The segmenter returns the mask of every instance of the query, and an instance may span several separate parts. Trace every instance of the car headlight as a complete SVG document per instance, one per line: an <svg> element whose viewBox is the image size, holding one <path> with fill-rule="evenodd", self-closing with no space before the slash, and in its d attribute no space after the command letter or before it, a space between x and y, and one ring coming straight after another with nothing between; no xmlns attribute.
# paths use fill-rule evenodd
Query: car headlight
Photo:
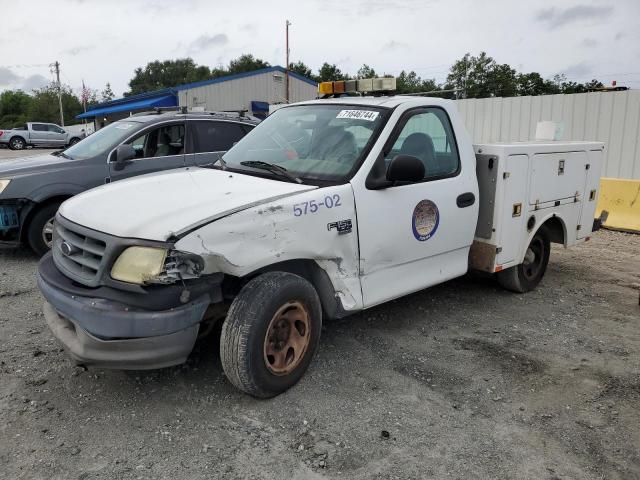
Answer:
<svg viewBox="0 0 640 480"><path fill-rule="evenodd" d="M160 276L164 270L164 264L168 253L166 249L160 248L134 246L128 248L118 257L113 266L111 272L111 276L113 279L136 284L142 284Z"/></svg>
<svg viewBox="0 0 640 480"><path fill-rule="evenodd" d="M11 181L10 179L0 179L0 194L4 191Z"/></svg>
<svg viewBox="0 0 640 480"><path fill-rule="evenodd" d="M169 284L199 277L204 267L204 262L201 257L190 253L153 247L132 246L128 248L118 257L111 270L111 277L116 280L137 284Z"/></svg>

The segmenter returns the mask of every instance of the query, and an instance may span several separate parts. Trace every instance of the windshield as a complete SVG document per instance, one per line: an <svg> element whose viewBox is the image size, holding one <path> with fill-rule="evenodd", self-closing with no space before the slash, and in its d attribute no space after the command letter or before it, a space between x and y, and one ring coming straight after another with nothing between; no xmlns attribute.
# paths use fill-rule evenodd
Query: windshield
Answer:
<svg viewBox="0 0 640 480"><path fill-rule="evenodd" d="M102 153L107 153L114 148L126 137L134 131L140 124L135 122L118 121L99 130L64 151L64 155L74 160L80 160L90 158Z"/></svg>
<svg viewBox="0 0 640 480"><path fill-rule="evenodd" d="M223 156L227 167L242 170L249 168L245 163L255 161L271 163L286 169L295 176L304 179L335 181L344 179L359 163L383 122L387 110L368 106L336 105L321 105L315 104L282 108L276 111L260 124Z"/></svg>

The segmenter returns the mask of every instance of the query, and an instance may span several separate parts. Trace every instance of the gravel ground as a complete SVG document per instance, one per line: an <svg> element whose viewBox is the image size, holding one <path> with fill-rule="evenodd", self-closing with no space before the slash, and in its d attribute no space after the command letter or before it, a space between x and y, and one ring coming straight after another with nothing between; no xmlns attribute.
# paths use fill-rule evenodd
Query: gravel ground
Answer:
<svg viewBox="0 0 640 480"><path fill-rule="evenodd" d="M640 236L601 230L589 242L569 250L554 247L548 273L537 291L522 296L505 292L489 277L473 274L339 321L325 322L318 355L298 386L272 400L257 400L239 393L227 382L221 369L215 337L203 341L184 366L149 372L127 372L74 367L46 328L41 311L42 299L35 285L36 259L26 250L0 250L0 478L150 479L169 478L411 479L415 478L514 479L640 479Z"/></svg>

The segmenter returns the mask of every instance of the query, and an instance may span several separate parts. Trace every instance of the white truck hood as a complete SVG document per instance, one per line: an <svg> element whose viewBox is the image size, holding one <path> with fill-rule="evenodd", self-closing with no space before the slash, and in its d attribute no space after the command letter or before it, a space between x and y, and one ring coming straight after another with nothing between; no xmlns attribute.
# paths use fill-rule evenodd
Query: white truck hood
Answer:
<svg viewBox="0 0 640 480"><path fill-rule="evenodd" d="M176 170L155 173L120 181L93 189L73 197L62 204L59 211L62 216L75 223L95 230L120 237L137 238L162 241L198 226L250 207L313 189L318 187L257 177L219 170L189 167Z"/></svg>

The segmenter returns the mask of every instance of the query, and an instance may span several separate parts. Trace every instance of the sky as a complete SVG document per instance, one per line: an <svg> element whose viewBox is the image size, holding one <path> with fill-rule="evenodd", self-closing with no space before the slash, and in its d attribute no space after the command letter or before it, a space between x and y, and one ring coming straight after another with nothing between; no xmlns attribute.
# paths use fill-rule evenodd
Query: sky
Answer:
<svg viewBox="0 0 640 480"><path fill-rule="evenodd" d="M126 91L135 68L154 60L191 57L198 63L212 67L225 64L244 53L250 53L274 65L285 65L285 19L290 20L290 61L302 60L316 71L323 62L335 63L342 71L354 74L362 64L368 64L379 73L397 74L402 70L413 70L422 77L444 82L450 65L467 52L474 54L485 51L500 63L507 63L521 72L536 71L548 78L563 72L569 80L584 82L596 77L606 84L616 79L618 84L640 89L640 1L538 0L534 2L513 0L233 0L31 0L25 3L12 0L0 0L0 11L5 20L0 31L0 90L20 88L29 91L53 80L49 65L56 60L61 64L61 80L79 93L83 80L88 87L100 90L109 82L117 97Z"/></svg>

